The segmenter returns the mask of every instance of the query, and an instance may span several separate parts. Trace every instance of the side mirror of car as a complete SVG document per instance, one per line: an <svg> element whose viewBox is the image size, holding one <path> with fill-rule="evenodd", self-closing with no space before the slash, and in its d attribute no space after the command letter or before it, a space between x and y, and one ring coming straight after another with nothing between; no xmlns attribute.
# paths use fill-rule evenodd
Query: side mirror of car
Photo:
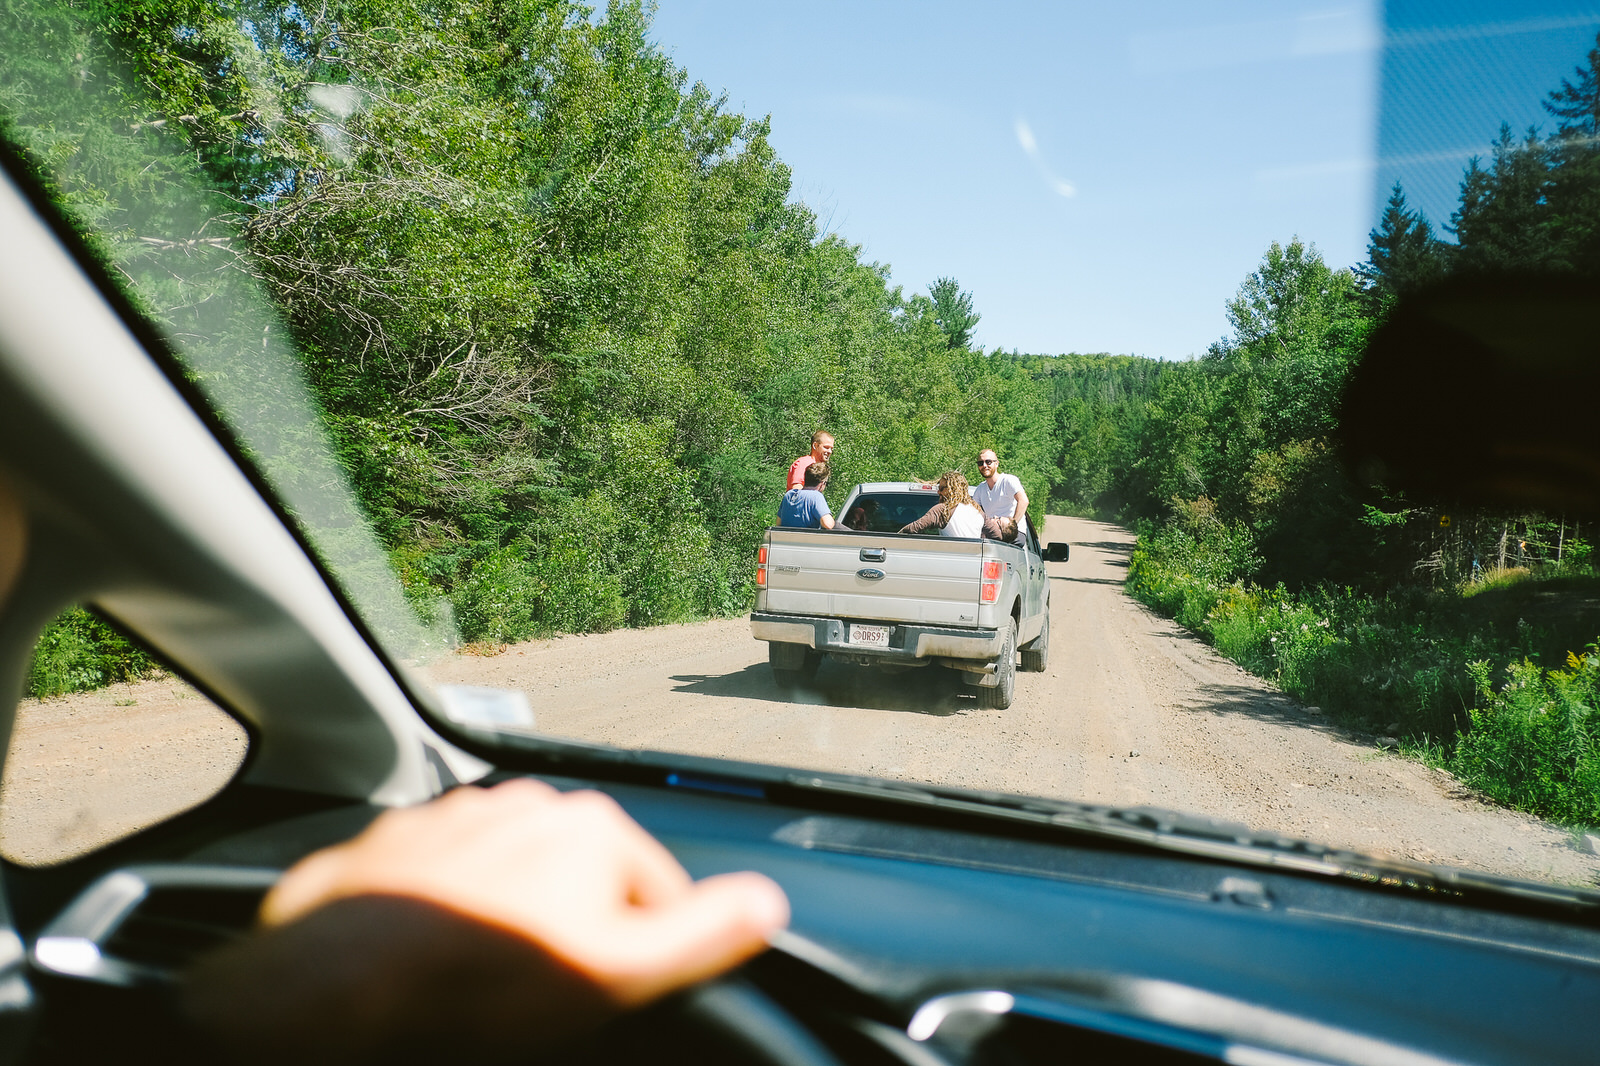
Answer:
<svg viewBox="0 0 1600 1066"><path fill-rule="evenodd" d="M1048 562L1064 562L1069 560L1070 544L1066 542L1050 542L1046 549L1044 559Z"/></svg>

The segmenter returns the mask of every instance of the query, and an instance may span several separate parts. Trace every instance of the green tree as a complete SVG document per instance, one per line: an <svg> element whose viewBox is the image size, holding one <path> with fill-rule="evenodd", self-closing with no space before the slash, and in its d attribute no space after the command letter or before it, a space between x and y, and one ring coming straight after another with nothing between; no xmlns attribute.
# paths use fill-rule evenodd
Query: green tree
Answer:
<svg viewBox="0 0 1600 1066"><path fill-rule="evenodd" d="M1503 124L1487 169L1476 156L1470 162L1461 182L1459 206L1453 214L1450 227L1460 245L1454 260L1459 270L1534 269L1558 265L1547 206L1552 161L1550 148L1531 127L1521 142L1514 141L1509 126Z"/></svg>
<svg viewBox="0 0 1600 1066"><path fill-rule="evenodd" d="M973 308L973 297L971 293L961 291L958 282L953 277L941 277L930 286L929 293L932 301L934 319L946 338L947 346L951 349L964 349L970 346L973 331L981 317Z"/></svg>
<svg viewBox="0 0 1600 1066"><path fill-rule="evenodd" d="M1550 138L1551 176L1546 195L1549 231L1558 239L1562 264L1590 275L1600 274L1600 34L1595 47L1588 52L1585 64L1575 69L1576 83L1565 79L1543 104L1546 110L1560 120L1557 133Z"/></svg>
<svg viewBox="0 0 1600 1066"><path fill-rule="evenodd" d="M1409 209L1401 183L1396 180L1378 226L1369 233L1367 261L1355 270L1366 288L1369 311L1379 311L1397 295L1442 277L1448 268L1447 248L1435 238L1431 225L1421 212Z"/></svg>
<svg viewBox="0 0 1600 1066"><path fill-rule="evenodd" d="M1563 77L1560 87L1550 93L1543 106L1546 111L1560 120L1559 134L1592 137L1600 133L1600 34L1597 34L1595 47L1588 52L1585 64L1575 68L1576 84Z"/></svg>

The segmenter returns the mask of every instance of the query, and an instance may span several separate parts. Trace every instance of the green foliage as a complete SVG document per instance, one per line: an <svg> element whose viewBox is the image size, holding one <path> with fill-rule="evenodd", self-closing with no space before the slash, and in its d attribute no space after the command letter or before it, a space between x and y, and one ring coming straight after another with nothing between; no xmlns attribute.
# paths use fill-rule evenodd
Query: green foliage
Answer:
<svg viewBox="0 0 1600 1066"><path fill-rule="evenodd" d="M945 336L948 347L952 349L964 349L970 346L973 331L981 316L974 311L972 293L961 291L955 278L941 277L931 285L929 291L935 320L940 330Z"/></svg>
<svg viewBox="0 0 1600 1066"><path fill-rule="evenodd" d="M81 608L71 608L45 628L35 647L27 678L26 695L38 698L46 698L103 687L112 683L141 680L159 671L158 665L146 652L131 643L118 629L99 617Z"/></svg>
<svg viewBox="0 0 1600 1066"><path fill-rule="evenodd" d="M1369 235L1368 258L1356 271L1366 286L1365 294L1369 313L1382 314L1395 297L1441 278L1449 266L1449 248L1435 237L1430 223L1422 214L1409 209L1401 183L1396 180L1379 224Z"/></svg>
<svg viewBox="0 0 1600 1066"><path fill-rule="evenodd" d="M754 545L773 518L785 468L818 426L837 434L835 486L968 467L981 447L996 447L1043 507L1061 477L1049 389L1023 360L968 351L976 310L953 281L908 299L852 244L820 233L769 142L769 124L735 114L652 45L644 5L620 0L598 14L569 0L522 0L486 5L450 0L339 0L310 7L268 0L191 0L163 6L120 0L48 0L0 9L10 47L0 62L0 96L9 135L30 148L66 206L94 232L134 298L167 328L197 381L218 403L343 581L374 587L363 517L340 510L321 463L318 433L284 398L299 392L249 353L290 340L334 451L414 608L437 620L451 613L465 638L497 640L676 620L748 608ZM254 286L265 287L282 320L251 311Z"/></svg>
<svg viewBox="0 0 1600 1066"><path fill-rule="evenodd" d="M1553 219L1546 209L1548 186L1551 180L1551 146L1541 139L1536 129L1530 128L1520 142L1514 139L1508 125L1502 125L1489 165L1485 168L1475 156L1462 180L1460 203L1450 222L1459 242L1456 267L1462 271L1539 268L1551 265Z"/></svg>
<svg viewBox="0 0 1600 1066"><path fill-rule="evenodd" d="M1209 514L1202 514L1181 525L1171 524L1156 529L1146 524L1130 560L1127 590L1134 596L1187 627L1205 634L1209 620L1222 602L1244 589L1243 581L1259 564L1247 530L1237 525L1225 525Z"/></svg>
<svg viewBox="0 0 1600 1066"><path fill-rule="evenodd" d="M1471 712L1472 726L1458 745L1451 766L1463 780L1503 803L1575 826L1600 826L1600 647L1592 643L1583 657L1570 652L1566 669L1546 670L1528 659L1510 664L1504 670L1505 682L1496 690L1491 683L1491 663L1481 660L1470 663L1468 669L1478 699Z"/></svg>
<svg viewBox="0 0 1600 1066"><path fill-rule="evenodd" d="M1376 597L1351 588L1318 588L1297 594L1244 581L1253 561L1247 535L1214 522L1195 531L1192 518L1187 526L1145 527L1132 556L1127 586L1132 595L1212 642L1219 652L1289 693L1363 729L1395 733L1410 747L1430 752L1470 784L1501 802L1572 824L1600 825L1600 724L1595 647L1583 658L1567 653L1568 670L1544 672L1537 661L1559 656L1594 619L1594 612L1572 612L1570 602L1592 602L1597 590L1594 579L1538 579L1527 574L1458 591L1401 589ZM1498 690L1491 689L1489 678L1503 674L1510 680Z"/></svg>

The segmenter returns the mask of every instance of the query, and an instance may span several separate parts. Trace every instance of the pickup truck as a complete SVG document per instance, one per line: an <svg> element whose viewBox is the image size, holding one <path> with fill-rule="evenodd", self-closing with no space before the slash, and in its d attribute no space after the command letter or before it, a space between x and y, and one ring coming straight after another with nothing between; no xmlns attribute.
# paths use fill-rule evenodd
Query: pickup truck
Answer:
<svg viewBox="0 0 1600 1066"><path fill-rule="evenodd" d="M772 527L765 534L757 556L757 600L750 622L755 639L768 641L770 662L777 682L786 689L811 679L825 656L839 661L903 669L938 664L959 671L985 708L1005 709L1012 703L1017 666L1026 671L1044 671L1048 661L1050 581L1043 562L1067 559L1069 545L1054 542L1043 552L1031 526L1019 543L897 532L939 502L935 487L919 481L857 484L839 512L843 519L833 530Z"/></svg>

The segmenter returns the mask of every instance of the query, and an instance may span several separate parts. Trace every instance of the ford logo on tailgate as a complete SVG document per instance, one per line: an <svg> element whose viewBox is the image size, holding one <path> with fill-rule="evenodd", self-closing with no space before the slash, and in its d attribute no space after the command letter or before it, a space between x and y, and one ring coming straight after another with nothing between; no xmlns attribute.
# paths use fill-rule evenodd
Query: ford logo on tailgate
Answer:
<svg viewBox="0 0 1600 1066"><path fill-rule="evenodd" d="M862 568L857 571L857 576L864 579L874 581L879 580L885 577L885 573L879 569L873 568Z"/></svg>

